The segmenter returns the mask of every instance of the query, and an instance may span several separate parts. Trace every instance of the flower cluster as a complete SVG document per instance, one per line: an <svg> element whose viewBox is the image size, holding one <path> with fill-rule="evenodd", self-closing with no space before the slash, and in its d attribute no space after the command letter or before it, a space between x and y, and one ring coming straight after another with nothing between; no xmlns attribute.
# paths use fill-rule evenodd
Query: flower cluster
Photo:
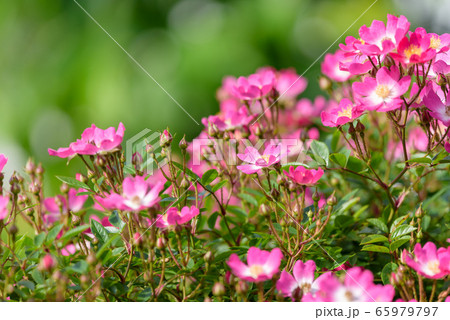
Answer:
<svg viewBox="0 0 450 320"><path fill-rule="evenodd" d="M49 196L43 167L30 159L25 166L25 174L14 172L6 184L3 170L9 159L0 153L0 301L302 301L328 302L443 301L449 299L450 254L448 233L450 192L448 185L450 138L449 87L450 61L449 54L450 36L430 33L421 28L412 31L407 18L388 15L386 23L379 21L360 28L358 38L348 36L337 52L325 55L319 85L330 97L301 98L308 82L293 69L278 70L265 66L249 76L226 77L217 93L219 112L202 119L203 127L197 138L188 143L183 136L176 149L176 136L167 129L160 134L159 142L123 150L124 124L104 130L93 125L68 147L48 150L51 156L78 160L85 168L73 177L57 176L62 183L58 194Z"/></svg>

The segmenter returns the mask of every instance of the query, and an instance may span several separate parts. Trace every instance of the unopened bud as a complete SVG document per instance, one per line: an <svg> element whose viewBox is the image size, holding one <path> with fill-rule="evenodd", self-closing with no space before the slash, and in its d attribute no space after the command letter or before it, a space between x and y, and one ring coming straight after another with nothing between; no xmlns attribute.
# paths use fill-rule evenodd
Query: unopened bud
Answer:
<svg viewBox="0 0 450 320"><path fill-rule="evenodd" d="M385 67L389 68L394 65L395 65L395 61L393 59L390 55L386 55L385 59L383 61Z"/></svg>
<svg viewBox="0 0 450 320"><path fill-rule="evenodd" d="M189 182L186 178L187 177L184 177L181 182L180 186L184 189L188 189L190 187L190 183Z"/></svg>
<svg viewBox="0 0 450 320"><path fill-rule="evenodd" d="M60 190L63 194L67 194L69 191L69 187L66 183L62 183L61 188L60 186Z"/></svg>
<svg viewBox="0 0 450 320"><path fill-rule="evenodd" d="M317 191L317 190L313 193L312 198L315 203L316 203L320 200L320 196L318 192Z"/></svg>
<svg viewBox="0 0 450 320"><path fill-rule="evenodd" d="M143 239L140 233L139 232L135 232L137 233L134 233L133 238L134 243L136 246L141 247L143 243Z"/></svg>
<svg viewBox="0 0 450 320"><path fill-rule="evenodd" d="M268 205L262 204L259 209L260 212L263 217L264 215L264 217L269 215L270 213L269 208L266 206Z"/></svg>
<svg viewBox="0 0 450 320"><path fill-rule="evenodd" d="M185 136L183 136L183 137L180 141L179 145L180 149L185 150L187 149L188 145L185 139Z"/></svg>
<svg viewBox="0 0 450 320"><path fill-rule="evenodd" d="M156 247L160 250L164 250L167 244L166 240L165 239L165 238L160 237L162 238L158 238L156 242Z"/></svg>
<svg viewBox="0 0 450 320"><path fill-rule="evenodd" d="M422 208L422 204L420 204L419 208L416 210L415 215L418 218L420 218L424 216L424 212Z"/></svg>
<svg viewBox="0 0 450 320"><path fill-rule="evenodd" d="M356 132L364 132L365 128L365 126L358 120L357 119L357 124L355 130L356 128Z"/></svg>
<svg viewBox="0 0 450 320"><path fill-rule="evenodd" d="M327 91L331 89L332 87L332 82L327 77L323 76L322 75L319 79L319 86L321 90Z"/></svg>
<svg viewBox="0 0 450 320"><path fill-rule="evenodd" d="M223 284L219 282L216 282L213 287L212 290L213 295L219 297L223 296L225 293L225 288Z"/></svg>
<svg viewBox="0 0 450 320"><path fill-rule="evenodd" d="M239 295L245 295L247 293L248 289L248 284L244 281L239 281L236 285L235 287L236 291Z"/></svg>
<svg viewBox="0 0 450 320"><path fill-rule="evenodd" d="M46 254L40 261L39 265L38 267L40 271L46 271L50 272L56 265L56 261L51 254Z"/></svg>
<svg viewBox="0 0 450 320"><path fill-rule="evenodd" d="M163 131L163 132L160 136L160 143L161 147L166 147L170 146L171 142L172 142L173 138L168 129L167 129Z"/></svg>
<svg viewBox="0 0 450 320"><path fill-rule="evenodd" d="M337 200L334 194L334 192L327 200L327 205L331 206L335 206L337 204Z"/></svg>
<svg viewBox="0 0 450 320"><path fill-rule="evenodd" d="M30 157L27 162L25 167L25 171L26 173L31 175L32 174L33 174L36 168L35 164L34 163Z"/></svg>
<svg viewBox="0 0 450 320"><path fill-rule="evenodd" d="M213 253L210 251L208 251L204 256L204 260L207 262L211 262L213 259Z"/></svg>
<svg viewBox="0 0 450 320"><path fill-rule="evenodd" d="M17 234L18 233L18 229L16 225L14 223L9 229L9 233L13 235Z"/></svg>

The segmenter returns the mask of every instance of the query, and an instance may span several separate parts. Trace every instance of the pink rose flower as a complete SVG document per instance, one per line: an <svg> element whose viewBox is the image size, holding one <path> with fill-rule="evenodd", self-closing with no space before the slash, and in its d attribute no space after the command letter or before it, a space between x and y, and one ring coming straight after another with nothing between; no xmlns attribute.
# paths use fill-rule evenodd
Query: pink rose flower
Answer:
<svg viewBox="0 0 450 320"><path fill-rule="evenodd" d="M199 209L194 206L189 207L185 206L179 211L176 207L172 207L168 209L165 215L158 215L156 221L155 225L160 228L166 228L170 226L179 225L185 224L191 220L200 213Z"/></svg>
<svg viewBox="0 0 450 320"><path fill-rule="evenodd" d="M233 95L237 98L243 100L253 100L260 99L268 94L274 88L275 84L275 74L272 70L268 69L263 70L247 77L239 77L236 82L236 84L233 88Z"/></svg>
<svg viewBox="0 0 450 320"><path fill-rule="evenodd" d="M338 50L333 54L329 53L325 55L324 60L321 65L321 69L322 73L332 80L338 82L344 82L350 79L352 76L351 72L340 70L340 62L349 61L353 59L345 57L343 50Z"/></svg>
<svg viewBox="0 0 450 320"><path fill-rule="evenodd" d="M294 298L298 293L299 290L302 294L306 294L317 289L315 286L314 279L315 279L314 275L316 268L315 262L313 260L309 260L304 263L300 260L295 263L293 270L293 275L289 274L287 271L283 270L281 274L280 278L277 282L276 286L277 290L281 292L285 297L289 297Z"/></svg>
<svg viewBox="0 0 450 320"><path fill-rule="evenodd" d="M237 154L238 158L249 164L246 164L237 166L237 169L247 174L251 174L253 173L260 172L262 168L266 168L280 162L281 158L281 146L277 145L269 144L265 149L262 155L253 147L247 147L244 154Z"/></svg>
<svg viewBox="0 0 450 320"><path fill-rule="evenodd" d="M330 272L325 273L316 279L315 283L318 289L314 292L306 294L301 301L310 302L390 302L394 299L395 291L391 285L377 285L373 283L373 275L371 271L358 267L354 267L346 271L346 275L344 281L342 282Z"/></svg>
<svg viewBox="0 0 450 320"><path fill-rule="evenodd" d="M248 251L247 258L247 264L244 264L239 258L237 254L232 254L227 262L228 266L230 267L233 274L243 280L251 282L263 282L272 279L275 274L279 272L279 267L283 256L281 250L278 248L273 249L271 252L262 250L252 246Z"/></svg>
<svg viewBox="0 0 450 320"><path fill-rule="evenodd" d="M237 129L249 124L257 115L249 115L248 112L247 107L241 106L237 111L233 110L228 110L218 115L209 116L208 118L203 118L202 122L207 128L209 123L214 124L219 131L227 131Z"/></svg>
<svg viewBox="0 0 450 320"><path fill-rule="evenodd" d="M0 154L0 172L2 172L8 160L8 159L4 154Z"/></svg>
<svg viewBox="0 0 450 320"><path fill-rule="evenodd" d="M435 279L439 279L448 275L450 271L450 250L443 248L437 249L435 244L431 242L427 242L423 247L419 244L416 244L414 248L414 253L412 254L405 250L402 253L402 259L407 265L426 278Z"/></svg>
<svg viewBox="0 0 450 320"><path fill-rule="evenodd" d="M303 77L299 76L294 69L286 69L278 72L276 81L276 85L275 87L280 96L280 100L291 99L296 97L303 92L306 88L307 84L307 80Z"/></svg>
<svg viewBox="0 0 450 320"><path fill-rule="evenodd" d="M392 66L390 71L386 66L379 69L376 75L376 78L368 77L364 78L363 82L357 82L353 83L353 89L359 96L360 94L359 100L367 110L376 110L380 112L385 112L394 110L400 108L403 102L403 101L400 97L408 91L411 80L410 76L406 76L400 79L400 73L397 67Z"/></svg>
<svg viewBox="0 0 450 320"><path fill-rule="evenodd" d="M106 209L111 210L115 209L129 211L140 211L152 207L160 201L159 194L165 185L159 180L154 186L143 176L137 176L135 177L128 177L123 180L123 190L121 194L115 193L110 193L104 198L96 196L96 200Z"/></svg>
<svg viewBox="0 0 450 320"><path fill-rule="evenodd" d="M428 62L436 56L436 50L430 47L431 40L431 36L427 34L423 34L420 32L414 32L410 34L409 40L406 36L399 42L397 50L397 53L392 52L390 53L393 59L405 65L417 63L423 63Z"/></svg>
<svg viewBox="0 0 450 320"><path fill-rule="evenodd" d="M125 129L122 123L120 123L117 130L117 132L113 126L105 130L98 128L93 124L90 128L85 129L80 139L72 143L66 148L59 148L58 150L48 149L49 155L64 158L71 158L77 155L92 155L114 151L121 145L123 138Z"/></svg>
<svg viewBox="0 0 450 320"><path fill-rule="evenodd" d="M430 111L430 115L436 119L440 121L446 126L450 126L450 95L448 95L446 100L444 97L440 98L436 93L430 85L429 89L423 99L424 104Z"/></svg>
<svg viewBox="0 0 450 320"><path fill-rule="evenodd" d="M315 185L325 172L320 168L316 169L308 169L302 166L299 166L295 168L292 165L289 169L289 173L285 171L284 172L285 175L289 178L295 183L300 185L311 186Z"/></svg>
<svg viewBox="0 0 450 320"><path fill-rule="evenodd" d="M360 105L355 105L348 99L343 98L340 103L338 107L330 109L329 111L323 111L321 114L321 119L324 126L333 127L341 126L345 124L354 120L359 117L363 114L364 110Z"/></svg>
<svg viewBox="0 0 450 320"><path fill-rule="evenodd" d="M365 55L383 55L389 53L394 50L405 36L409 29L410 25L406 17L403 16L397 17L393 15L388 15L386 26L383 21L374 20L369 28L365 25L360 28L359 32L362 42L356 45Z"/></svg>
<svg viewBox="0 0 450 320"><path fill-rule="evenodd" d="M8 209L7 207L9 202L9 198L6 196L4 196L0 195L0 220L1 220L5 219L8 214Z"/></svg>
<svg viewBox="0 0 450 320"><path fill-rule="evenodd" d="M68 205L65 197L61 195L54 197L44 199L44 206L46 210L43 216L44 222L49 225L52 224L60 219L62 213L66 212L69 210L75 213L81 211L89 195L77 195L77 193L85 191L85 189L80 189L78 190L71 188L68 193Z"/></svg>

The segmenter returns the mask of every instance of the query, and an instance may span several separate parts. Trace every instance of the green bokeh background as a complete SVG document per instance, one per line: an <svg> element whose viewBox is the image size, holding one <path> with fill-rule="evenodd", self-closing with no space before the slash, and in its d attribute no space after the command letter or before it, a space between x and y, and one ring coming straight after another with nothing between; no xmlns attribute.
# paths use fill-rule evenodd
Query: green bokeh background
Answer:
<svg viewBox="0 0 450 320"><path fill-rule="evenodd" d="M2 45L0 52L0 153L5 153L11 158L6 171L20 170L30 154L47 168L46 178L54 187L56 182L54 175L72 175L82 167L77 159L69 168L64 160L48 157L47 148L66 146L80 135L83 129L94 123L100 127L116 126L121 121L126 125L126 140L144 129L161 130L168 126L179 138L185 133L190 140L203 129L187 116L156 83L143 72L73 0L0 0L0 37ZM202 118L218 111L215 93L225 75L247 75L259 67L269 65L279 68L294 67L300 75L337 39L344 34L328 51L334 51L347 35L356 35L360 25L370 24L373 19L386 20L386 13L405 14L400 7L387 0L379 0L352 26L353 22L372 4L374 0L221 0L78 0L79 4L86 9L111 36L131 54L192 116L199 124ZM319 94L317 80L320 70L320 60L304 75L310 82L304 96L313 97ZM419 21L413 14L408 16L414 27L418 25Z"/></svg>

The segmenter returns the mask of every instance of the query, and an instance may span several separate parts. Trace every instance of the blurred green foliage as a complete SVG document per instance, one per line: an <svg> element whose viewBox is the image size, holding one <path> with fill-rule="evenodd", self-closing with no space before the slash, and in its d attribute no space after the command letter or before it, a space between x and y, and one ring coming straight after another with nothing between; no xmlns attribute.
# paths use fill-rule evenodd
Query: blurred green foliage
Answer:
<svg viewBox="0 0 450 320"><path fill-rule="evenodd" d="M54 180L53 175L73 175L81 165L77 160L70 168L65 166L65 160L49 158L46 149L64 146L79 137L83 129L94 123L100 127L116 126L121 121L126 125L126 139L146 128L161 130L169 126L179 139L185 132L190 140L203 129L189 118L154 81L143 72L73 0L16 0L0 2L0 36L2 43L0 54L0 151L8 154L11 160L7 170L21 169L30 154L47 167L47 179ZM389 1L380 0L352 25L355 20L372 4L374 0L250 0L242 1L185 0L181 1L169 0L77 0L80 4L171 95L200 123L201 118L218 111L215 94L224 75L247 75L260 66L269 65L279 68L294 67L300 75L336 40L330 51L345 39L345 35L356 35L360 25L370 24L373 19L385 20L387 13L397 13ZM305 75L310 84L304 96L313 97L320 92L316 83L320 68L320 58Z"/></svg>

